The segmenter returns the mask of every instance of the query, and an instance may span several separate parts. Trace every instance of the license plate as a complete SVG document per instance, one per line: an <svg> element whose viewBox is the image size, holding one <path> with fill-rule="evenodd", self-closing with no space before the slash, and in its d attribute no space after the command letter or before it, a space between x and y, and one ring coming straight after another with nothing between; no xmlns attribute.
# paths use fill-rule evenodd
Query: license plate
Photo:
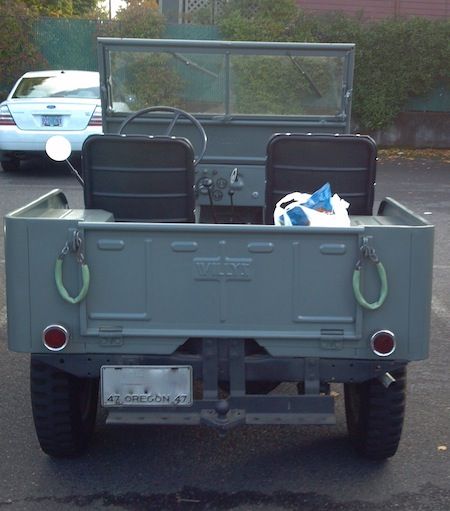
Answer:
<svg viewBox="0 0 450 511"><path fill-rule="evenodd" d="M101 366L101 391L102 407L140 407L163 406L174 407L192 405L192 366Z"/></svg>
<svg viewBox="0 0 450 511"><path fill-rule="evenodd" d="M42 118L42 126L45 127L58 127L62 126L62 116L58 115L43 115Z"/></svg>

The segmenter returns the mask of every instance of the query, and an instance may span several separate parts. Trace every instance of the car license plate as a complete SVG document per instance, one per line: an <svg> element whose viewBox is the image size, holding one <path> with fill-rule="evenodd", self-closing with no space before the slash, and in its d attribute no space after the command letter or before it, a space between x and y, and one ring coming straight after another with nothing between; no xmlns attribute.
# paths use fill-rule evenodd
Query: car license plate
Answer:
<svg viewBox="0 0 450 511"><path fill-rule="evenodd" d="M192 406L192 366L101 366L101 389L102 407L140 407L163 406Z"/></svg>
<svg viewBox="0 0 450 511"><path fill-rule="evenodd" d="M42 126L45 127L58 127L62 126L62 116L58 115L43 115L42 118Z"/></svg>

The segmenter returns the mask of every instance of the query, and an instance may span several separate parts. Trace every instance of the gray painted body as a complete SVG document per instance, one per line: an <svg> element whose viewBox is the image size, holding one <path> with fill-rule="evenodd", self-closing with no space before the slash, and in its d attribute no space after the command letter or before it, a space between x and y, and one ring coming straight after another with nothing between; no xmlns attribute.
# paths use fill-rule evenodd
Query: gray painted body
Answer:
<svg viewBox="0 0 450 511"><path fill-rule="evenodd" d="M5 254L9 349L33 354L35 358L79 377L98 378L103 365L192 366L194 379L203 384L203 396L187 411L179 408L162 412L158 407L109 414L111 423L209 424L224 429L242 423L333 423L333 399L328 395L330 382L363 382L428 356L433 248L433 226L390 198L382 202L378 215L352 216L349 228L283 227L263 224L266 205L266 143L276 133L324 133L335 136L349 132L354 50L353 44L324 45L291 43L259 43L195 41L159 41L100 39L99 50L104 133L116 134L127 113L114 111L113 52L167 52L168 57L184 52L190 55L224 55L224 114L196 114L208 134L207 154L195 170L197 223L117 222L112 212L95 209L71 210L63 193L57 189L6 216ZM339 59L339 109L332 115L232 115L230 59L235 55L294 57L318 57L318 68L328 55ZM375 250L387 271L389 290L385 303L378 310L367 310L358 305L352 287L352 278L365 238ZM85 260L90 270L90 284L86 298L78 304L70 304L59 295L55 282L55 263L65 244L72 241L76 231L82 240ZM278 383L284 381L299 383L300 396L254 396L247 386L248 382ZM51 324L63 325L71 334L65 349L53 354L42 344L42 331ZM80 265L72 253L64 257L63 280L70 295L75 296L82 287ZM387 357L377 356L371 348L370 337L380 329L394 332L397 343L396 351ZM366 163L342 168L335 162L345 157L331 151L324 169L359 183ZM378 299L379 279L374 265L364 260L362 271L362 290L368 302ZM164 115L139 119L133 134L163 133L171 119ZM192 127L181 119L173 134L190 138ZM210 179L214 194L210 198L200 180ZM364 193L369 191L373 202L373 181L359 185ZM219 398L224 389L229 395L226 401Z"/></svg>
<svg viewBox="0 0 450 511"><path fill-rule="evenodd" d="M354 217L349 228L326 228L241 225L116 223L108 212L68 209L62 192L54 191L34 203L9 215L5 218L9 348L16 351L46 353L41 339L43 330L48 324L59 323L69 328L72 338L64 354L104 353L169 355L190 338L253 338L272 356L377 359L370 348L369 339L376 330L386 329L396 333L398 344L394 359L406 361L423 359L427 356L431 287L433 227L392 200L385 202L382 216ZM65 302L59 295L54 282L54 262L75 228L82 234L86 261L90 269L91 279L88 295L79 306ZM389 294L385 304L377 311L364 310L355 301L351 281L363 237L370 237L388 275ZM74 257L67 256L64 265L66 288L74 295L81 286L79 266ZM364 270L364 293L371 302L377 297L379 284L376 272L370 264Z"/></svg>

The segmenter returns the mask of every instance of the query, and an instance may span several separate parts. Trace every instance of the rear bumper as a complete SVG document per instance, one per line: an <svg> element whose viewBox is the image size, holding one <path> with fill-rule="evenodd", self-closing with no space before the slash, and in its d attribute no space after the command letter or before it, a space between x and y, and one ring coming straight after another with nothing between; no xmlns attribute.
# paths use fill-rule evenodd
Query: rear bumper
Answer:
<svg viewBox="0 0 450 511"><path fill-rule="evenodd" d="M244 396L231 396L226 399L206 399L195 401L191 407L174 408L170 410L157 408L151 410L139 408L126 410L122 409L109 411L106 421L109 424L153 424L176 425L203 425L210 426L222 431L226 431L235 427L246 424L257 425L267 424L310 425L314 424L327 425L332 425L336 423L334 411L334 400L331 396L283 395L246 395Z"/></svg>
<svg viewBox="0 0 450 511"><path fill-rule="evenodd" d="M88 355L34 354L33 358L80 377L98 378L103 365L131 366L135 365L158 366L189 365L193 368L194 400L191 406L173 407L154 406L150 407L120 407L108 409L107 423L120 424L206 425L224 431L243 424L286 424L293 425L320 424L324 425L335 424L334 398L330 393L330 383L360 382L379 377L406 365L405 361L331 359L274 357L266 354L246 354L243 340L225 340L205 339L202 343L202 352L197 354L177 353L166 356L99 354ZM259 393L257 387L248 384L252 382L273 382L275 386L280 383L284 384L272 392L266 391Z"/></svg>
<svg viewBox="0 0 450 511"><path fill-rule="evenodd" d="M360 382L379 377L385 373L405 366L408 362L401 360L370 360L286 357L277 357L262 354L244 355L240 347L232 349L228 357L224 356L212 345L205 348L205 354L191 354L175 353L171 355L132 355L110 354L72 354L66 355L61 352L54 354L33 354L33 358L79 377L88 377L97 378L100 374L100 368L104 365L153 365L157 366L172 365L190 365L193 369L194 379L210 382L212 391L219 389L219 382L231 382L235 380L239 382L236 388L243 389L246 382L270 381L275 382L299 382L312 381L334 383Z"/></svg>

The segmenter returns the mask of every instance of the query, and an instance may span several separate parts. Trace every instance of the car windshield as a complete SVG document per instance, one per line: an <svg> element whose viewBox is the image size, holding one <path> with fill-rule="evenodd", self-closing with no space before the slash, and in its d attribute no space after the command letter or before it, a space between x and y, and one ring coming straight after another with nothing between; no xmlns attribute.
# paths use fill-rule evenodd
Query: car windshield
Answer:
<svg viewBox="0 0 450 511"><path fill-rule="evenodd" d="M344 111L343 83L346 71L344 55L326 55L322 54L306 55L293 51L286 51L282 54L259 51L257 55L246 52L195 52L173 50L139 51L120 49L109 53L110 84L111 103L118 105L125 105L131 110L137 110L147 106L161 104L180 108L198 114L226 115L317 116L339 116Z"/></svg>
<svg viewBox="0 0 450 511"><path fill-rule="evenodd" d="M81 74L77 73L61 72L60 74L51 76L34 76L22 78L13 94L12 98L55 98L60 97L64 98L93 99L97 99L100 97L99 86L99 79L98 74L94 73Z"/></svg>

